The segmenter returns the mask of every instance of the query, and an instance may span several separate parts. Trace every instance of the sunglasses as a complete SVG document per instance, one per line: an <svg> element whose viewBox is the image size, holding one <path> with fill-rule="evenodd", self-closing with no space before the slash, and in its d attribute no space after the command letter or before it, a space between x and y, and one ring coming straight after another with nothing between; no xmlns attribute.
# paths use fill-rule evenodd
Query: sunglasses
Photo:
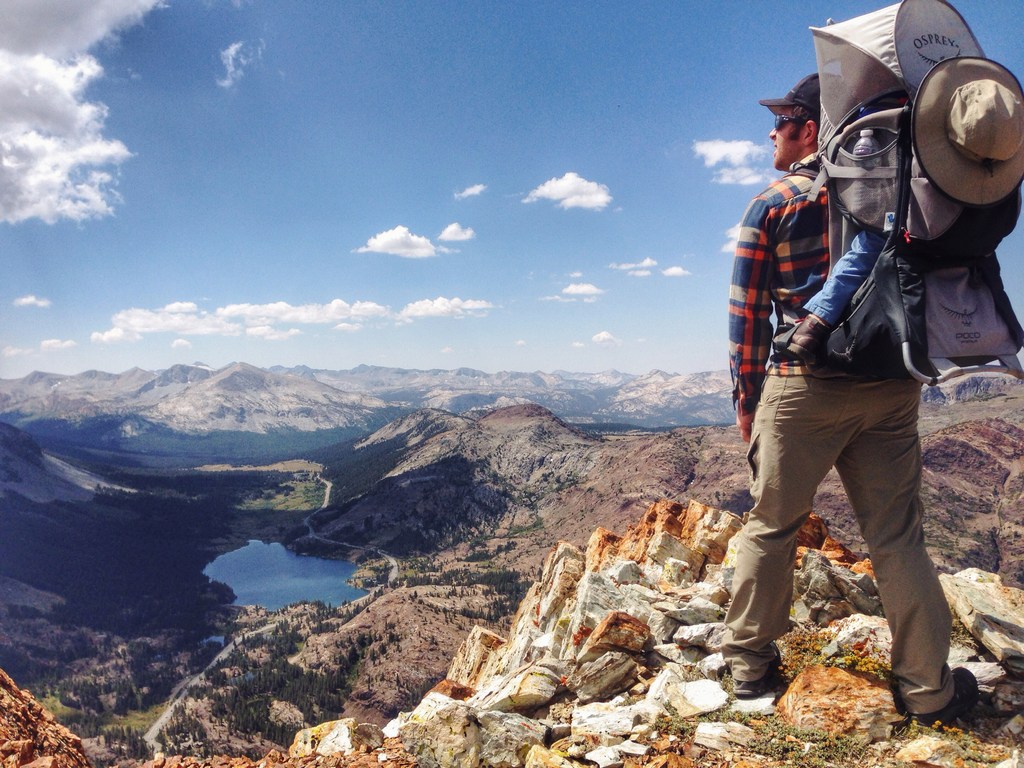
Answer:
<svg viewBox="0 0 1024 768"><path fill-rule="evenodd" d="M789 123L802 124L808 122L809 118L803 117L780 114L776 114L774 126L776 130L780 130L785 124Z"/></svg>

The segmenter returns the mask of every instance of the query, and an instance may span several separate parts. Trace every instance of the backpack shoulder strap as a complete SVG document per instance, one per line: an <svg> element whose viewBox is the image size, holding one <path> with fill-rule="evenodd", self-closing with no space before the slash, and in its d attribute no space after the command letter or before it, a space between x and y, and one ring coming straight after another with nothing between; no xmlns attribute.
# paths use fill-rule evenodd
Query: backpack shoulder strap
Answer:
<svg viewBox="0 0 1024 768"><path fill-rule="evenodd" d="M816 199L827 181L828 175L826 170L820 162L820 158L816 155L810 162L804 163L798 163L793 165L787 175L792 176L799 176L811 179L813 183L808 190L808 197L812 200Z"/></svg>
<svg viewBox="0 0 1024 768"><path fill-rule="evenodd" d="M814 182L807 193L811 199L816 199L827 182L830 174L823 163L821 168L814 177Z"/></svg>
<svg viewBox="0 0 1024 768"><path fill-rule="evenodd" d="M816 179L820 173L820 164L816 154L811 161L794 163L790 168L786 175L793 176L801 176L812 179Z"/></svg>

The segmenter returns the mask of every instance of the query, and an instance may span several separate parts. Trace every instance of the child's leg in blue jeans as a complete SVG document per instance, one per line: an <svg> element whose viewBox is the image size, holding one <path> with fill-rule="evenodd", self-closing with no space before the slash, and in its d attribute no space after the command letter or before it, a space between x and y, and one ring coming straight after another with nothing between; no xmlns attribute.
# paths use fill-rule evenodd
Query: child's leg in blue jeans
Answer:
<svg viewBox="0 0 1024 768"><path fill-rule="evenodd" d="M849 251L836 262L821 290L803 306L808 313L792 333L786 352L812 364L818 361L820 350L831 330L839 320L854 294L870 273L885 243L885 236L862 231L854 237Z"/></svg>
<svg viewBox="0 0 1024 768"><path fill-rule="evenodd" d="M814 315L831 327L837 323L854 294L870 273L885 243L884 236L865 231L861 231L855 236L847 253L836 262L821 290L804 305L808 313Z"/></svg>

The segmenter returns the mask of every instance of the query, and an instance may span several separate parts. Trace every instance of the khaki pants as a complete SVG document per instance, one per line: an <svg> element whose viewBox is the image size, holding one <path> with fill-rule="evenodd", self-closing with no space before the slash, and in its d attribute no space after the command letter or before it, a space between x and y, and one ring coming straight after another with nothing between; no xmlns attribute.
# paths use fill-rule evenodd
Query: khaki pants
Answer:
<svg viewBox="0 0 1024 768"><path fill-rule="evenodd" d="M768 376L756 413L749 452L754 504L738 537L737 561L723 653L737 680L756 680L765 673L774 656L770 643L789 631L797 532L808 516L817 487L833 465L837 468L869 550L887 620L893 635L892 665L904 703L911 712L928 713L943 708L953 695L953 682L947 665L952 617L924 542L919 494L921 463L917 426L920 385L912 381L866 381Z"/></svg>

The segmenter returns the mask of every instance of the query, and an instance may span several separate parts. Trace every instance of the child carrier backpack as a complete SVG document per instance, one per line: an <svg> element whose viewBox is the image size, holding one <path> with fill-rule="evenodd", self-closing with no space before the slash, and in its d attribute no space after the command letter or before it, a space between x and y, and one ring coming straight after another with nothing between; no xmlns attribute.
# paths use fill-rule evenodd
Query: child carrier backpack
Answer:
<svg viewBox="0 0 1024 768"><path fill-rule="evenodd" d="M889 236L872 272L829 337L823 361L828 368L852 374L882 378L911 378L933 385L964 374L993 371L1024 378L1019 356L1024 334L1003 287L995 249L1016 224L1020 211L1020 183L1024 173L1024 148L1013 137L1024 140L1024 110L1019 82L1004 68L988 59L960 14L946 0L904 0L898 4L843 22L813 29L821 89L822 112L818 146L821 169L817 184L828 183L831 263L844 255L857 231L865 229ZM1008 99L1007 109L1016 113L997 125L976 120L972 125L997 132L1000 156L971 156L951 144L949 120L951 97Z"/></svg>

